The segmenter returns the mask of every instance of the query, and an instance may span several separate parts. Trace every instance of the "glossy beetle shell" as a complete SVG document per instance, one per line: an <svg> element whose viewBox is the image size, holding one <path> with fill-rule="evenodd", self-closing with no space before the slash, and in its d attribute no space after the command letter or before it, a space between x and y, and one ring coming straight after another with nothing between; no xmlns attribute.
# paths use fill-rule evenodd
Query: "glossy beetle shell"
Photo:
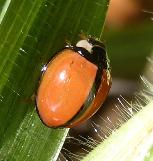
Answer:
<svg viewBox="0 0 153 161"><path fill-rule="evenodd" d="M104 47L101 43L96 41L92 39L80 41L76 46L71 46L67 47L58 53L48 64L42 76L38 90L36 99L37 107L41 119L48 127L59 127L61 126L72 127L77 125L91 117L98 109L104 101L109 91L111 84L111 80L109 68L105 51Z"/></svg>

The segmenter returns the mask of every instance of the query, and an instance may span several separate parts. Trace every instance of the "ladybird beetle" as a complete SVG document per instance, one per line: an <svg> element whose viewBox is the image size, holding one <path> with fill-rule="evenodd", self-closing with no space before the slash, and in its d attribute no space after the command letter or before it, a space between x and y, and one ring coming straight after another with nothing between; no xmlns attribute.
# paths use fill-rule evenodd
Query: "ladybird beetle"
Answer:
<svg viewBox="0 0 153 161"><path fill-rule="evenodd" d="M109 63L105 49L104 45L100 42L94 39L90 38L86 40L81 40L74 46L69 45L57 53L53 58L47 65L42 75L37 93L36 102L37 107L39 115L44 124L50 127L72 127L78 125L84 121L90 118L99 108L103 103L106 98L108 93L111 86L111 79Z"/></svg>

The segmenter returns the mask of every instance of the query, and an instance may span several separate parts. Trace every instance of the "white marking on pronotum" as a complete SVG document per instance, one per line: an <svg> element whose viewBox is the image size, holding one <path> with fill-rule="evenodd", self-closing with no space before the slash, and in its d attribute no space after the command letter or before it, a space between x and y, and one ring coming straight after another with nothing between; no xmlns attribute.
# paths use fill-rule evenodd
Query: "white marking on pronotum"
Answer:
<svg viewBox="0 0 153 161"><path fill-rule="evenodd" d="M92 45L86 40L81 40L75 45L78 47L82 47L86 49L88 51L90 52L88 53L91 53Z"/></svg>

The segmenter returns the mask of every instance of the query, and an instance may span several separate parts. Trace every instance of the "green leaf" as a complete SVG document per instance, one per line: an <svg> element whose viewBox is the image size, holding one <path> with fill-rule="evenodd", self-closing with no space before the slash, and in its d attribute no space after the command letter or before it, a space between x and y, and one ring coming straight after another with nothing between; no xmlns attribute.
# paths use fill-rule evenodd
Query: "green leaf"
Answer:
<svg viewBox="0 0 153 161"><path fill-rule="evenodd" d="M106 12L108 4L108 0L66 0L68 1L60 0L1 0L0 17L0 130L0 159L7 161L27 160L28 161L39 161L56 160L57 157L62 146L66 135L69 129L55 129L49 128L42 124L37 114L34 100L32 99L36 92L38 86L41 73L41 69L45 63L49 61L52 56L64 46L67 40L75 44L79 39L79 34L84 33L100 39L102 32Z"/></svg>
<svg viewBox="0 0 153 161"><path fill-rule="evenodd" d="M119 128L116 132L112 132L112 136L111 134L104 142L99 144L96 148L85 157L82 161L111 161L120 161L118 160L125 161L134 161L136 160L141 161L145 159L145 156L150 155L150 159L152 158L152 154L148 153L149 148L152 146L153 142L153 123L152 125L153 119L152 115L153 105L153 101L150 101L145 107ZM152 161L150 160L148 159L148 161Z"/></svg>

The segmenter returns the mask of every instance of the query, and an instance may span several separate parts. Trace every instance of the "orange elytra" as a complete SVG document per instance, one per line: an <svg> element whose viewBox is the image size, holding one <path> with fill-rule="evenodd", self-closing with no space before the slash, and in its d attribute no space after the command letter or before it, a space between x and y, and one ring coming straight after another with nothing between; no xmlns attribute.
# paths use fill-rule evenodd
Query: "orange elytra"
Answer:
<svg viewBox="0 0 153 161"><path fill-rule="evenodd" d="M108 93L111 86L111 77L110 72L109 63L105 49L104 45L100 42L91 38L86 40L81 40L74 46L67 46L59 52L55 56L47 65L42 75L37 93L36 102L39 115L44 124L50 127L72 127L78 125L84 121L88 119L96 112L106 99Z"/></svg>

